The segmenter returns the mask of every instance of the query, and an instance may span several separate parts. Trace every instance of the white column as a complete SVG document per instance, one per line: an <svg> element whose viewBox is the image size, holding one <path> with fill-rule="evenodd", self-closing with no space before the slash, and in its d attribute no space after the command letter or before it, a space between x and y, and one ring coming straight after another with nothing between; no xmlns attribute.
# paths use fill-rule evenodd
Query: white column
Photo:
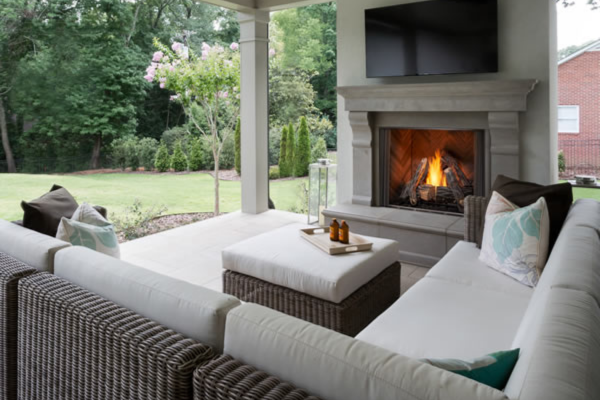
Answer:
<svg viewBox="0 0 600 400"><path fill-rule="evenodd" d="M257 10L249 12L238 12L238 18L240 26L241 72L241 147L242 183L242 212L246 213L257 214L268 210L268 67L268 30L270 17L269 12Z"/></svg>

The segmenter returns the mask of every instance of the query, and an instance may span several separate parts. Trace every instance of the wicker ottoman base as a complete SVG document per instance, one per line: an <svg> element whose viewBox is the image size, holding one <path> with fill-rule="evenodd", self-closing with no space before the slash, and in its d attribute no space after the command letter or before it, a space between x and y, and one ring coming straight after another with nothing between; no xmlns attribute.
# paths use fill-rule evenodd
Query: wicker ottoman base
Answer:
<svg viewBox="0 0 600 400"><path fill-rule="evenodd" d="M228 270L223 273L223 289L225 293L238 297L241 301L256 303L304 320L339 332L351 336L355 336L400 297L400 263L394 263L370 281L357 290L339 304L320 299L297 291L242 274Z"/></svg>

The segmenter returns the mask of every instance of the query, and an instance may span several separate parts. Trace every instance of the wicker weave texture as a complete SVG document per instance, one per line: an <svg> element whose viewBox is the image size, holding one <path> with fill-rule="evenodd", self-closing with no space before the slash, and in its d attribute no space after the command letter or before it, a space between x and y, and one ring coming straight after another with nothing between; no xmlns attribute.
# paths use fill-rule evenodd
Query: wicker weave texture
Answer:
<svg viewBox="0 0 600 400"><path fill-rule="evenodd" d="M307 393L264 372L259 371L255 368L244 364L227 355L223 355L197 370L194 376L194 400L257 400L261 399L272 400L320 400L316 397L311 396Z"/></svg>
<svg viewBox="0 0 600 400"><path fill-rule="evenodd" d="M485 217L485 208L486 198L479 196L467 196L465 199L465 207L464 211L465 221L465 241L476 243L482 233L480 230Z"/></svg>
<svg viewBox="0 0 600 400"><path fill-rule="evenodd" d="M0 400L17 400L17 360L18 355L17 348L18 330L17 332L18 310L18 284L19 280L36 272L36 270L5 254L0 251Z"/></svg>
<svg viewBox="0 0 600 400"><path fill-rule="evenodd" d="M53 275L42 273L21 280L19 284L19 398L25 400L98 400L193 399L193 374L195 369L214 357L213 350L209 347L186 338L177 333Z"/></svg>
<svg viewBox="0 0 600 400"><path fill-rule="evenodd" d="M256 303L304 320L336 331L351 336L355 336L400 297L400 263L394 263L339 304L327 301L287 288L269 283L259 279L231 271L225 271L223 275L223 282L224 292L235 296L243 301Z"/></svg>

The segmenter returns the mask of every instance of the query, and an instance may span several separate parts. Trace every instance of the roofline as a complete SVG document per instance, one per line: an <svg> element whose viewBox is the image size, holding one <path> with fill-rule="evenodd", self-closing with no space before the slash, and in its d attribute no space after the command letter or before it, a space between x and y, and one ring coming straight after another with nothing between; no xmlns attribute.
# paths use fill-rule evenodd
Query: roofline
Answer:
<svg viewBox="0 0 600 400"><path fill-rule="evenodd" d="M600 40L598 40L565 58L559 61L558 64L559 66L573 59L578 57L583 54L597 46L600 46Z"/></svg>

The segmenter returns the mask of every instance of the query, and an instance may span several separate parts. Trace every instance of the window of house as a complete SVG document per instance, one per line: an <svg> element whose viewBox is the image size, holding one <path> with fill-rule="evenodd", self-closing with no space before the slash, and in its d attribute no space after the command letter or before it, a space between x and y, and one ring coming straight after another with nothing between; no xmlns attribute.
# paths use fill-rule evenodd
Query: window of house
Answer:
<svg viewBox="0 0 600 400"><path fill-rule="evenodd" d="M579 106L559 106L558 111L558 132L563 133L580 133Z"/></svg>

